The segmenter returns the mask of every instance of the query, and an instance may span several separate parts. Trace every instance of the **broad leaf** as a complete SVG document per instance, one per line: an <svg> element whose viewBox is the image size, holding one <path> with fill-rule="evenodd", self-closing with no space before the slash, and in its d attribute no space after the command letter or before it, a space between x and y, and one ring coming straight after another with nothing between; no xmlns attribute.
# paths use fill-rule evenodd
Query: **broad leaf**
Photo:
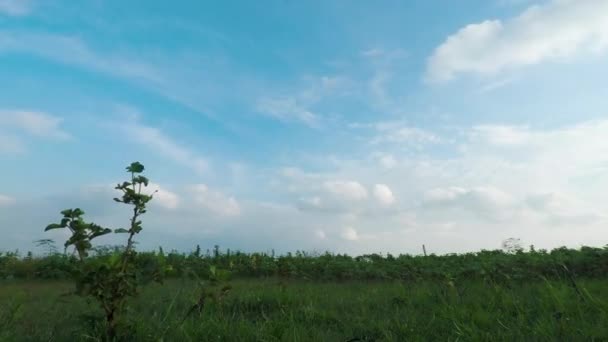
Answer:
<svg viewBox="0 0 608 342"><path fill-rule="evenodd" d="M137 162L133 162L128 168L127 166L127 171L129 172L136 173L140 173L144 171L144 167L141 163Z"/></svg>
<svg viewBox="0 0 608 342"><path fill-rule="evenodd" d="M51 230L53 229L64 228L65 226L66 225L56 224L49 224L45 229L45 231Z"/></svg>

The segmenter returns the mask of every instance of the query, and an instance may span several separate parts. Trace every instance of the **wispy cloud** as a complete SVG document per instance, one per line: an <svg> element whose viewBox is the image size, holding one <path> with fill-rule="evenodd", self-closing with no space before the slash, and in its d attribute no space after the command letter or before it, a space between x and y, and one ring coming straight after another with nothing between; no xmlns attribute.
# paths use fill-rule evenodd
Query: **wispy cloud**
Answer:
<svg viewBox="0 0 608 342"><path fill-rule="evenodd" d="M407 144L411 146L420 147L429 144L434 144L439 143L443 140L436 134L423 128L413 126L402 120L397 120L393 121L382 121L370 123L352 123L348 126L353 129L372 129L373 136L368 142L373 145L386 144ZM390 160L385 160L390 164L393 162Z"/></svg>
<svg viewBox="0 0 608 342"><path fill-rule="evenodd" d="M21 130L30 135L44 138L61 139L67 139L71 136L60 127L63 119L43 112L16 110L0 110L0 128L5 127Z"/></svg>
<svg viewBox="0 0 608 342"><path fill-rule="evenodd" d="M114 76L132 80L158 83L163 79L157 68L134 57L97 51L79 37L57 34L0 30L0 54L4 51L16 51L38 55L62 63L76 66L109 74Z"/></svg>
<svg viewBox="0 0 608 342"><path fill-rule="evenodd" d="M30 13L32 9L32 4L30 0L0 0L0 15L4 14L11 16L22 16L26 15Z"/></svg>
<svg viewBox="0 0 608 342"><path fill-rule="evenodd" d="M12 204L15 203L15 199L11 197L4 195L0 194L0 206L7 206Z"/></svg>
<svg viewBox="0 0 608 342"><path fill-rule="evenodd" d="M57 140L61 141L70 139L71 135L64 130L61 126L63 119L43 112L20 110L0 110L0 153L24 153L27 149L26 139L37 138Z"/></svg>
<svg viewBox="0 0 608 342"><path fill-rule="evenodd" d="M209 164L207 160L196 153L189 148L177 142L171 137L158 128L145 125L140 122L136 115L133 119L125 124L115 125L125 132L133 141L147 147L163 156L175 162L188 167L200 174L205 174L208 170Z"/></svg>
<svg viewBox="0 0 608 342"><path fill-rule="evenodd" d="M296 99L292 97L285 97L281 98L264 98L259 100L257 104L257 110L263 114L285 122L300 122L312 127L318 127L319 123L319 119L318 115L309 110Z"/></svg>
<svg viewBox="0 0 608 342"><path fill-rule="evenodd" d="M256 105L256 109L259 113L279 120L285 122L292 122L301 123L313 128L319 128L329 121L327 117L314 108L319 107L320 103L328 99L336 100L334 97L339 97L343 95L343 91L350 86L350 79L340 76L321 76L319 77L305 77L306 84L302 86L290 93L289 92L279 95L265 96L258 98Z"/></svg>
<svg viewBox="0 0 608 342"><path fill-rule="evenodd" d="M0 130L0 154L17 154L25 152L26 148L24 144L21 139L20 139L15 136L7 134L9 133L4 133Z"/></svg>
<svg viewBox="0 0 608 342"><path fill-rule="evenodd" d="M0 30L0 55L7 52L15 52L35 55L59 63L123 80L143 89L149 90L169 100L201 113L212 119L217 119L208 104L211 96L201 96L201 93L218 95L217 86L211 86L211 82L207 83L201 83L201 79L208 79L211 73L211 68L202 62L200 56L196 59L189 55L171 56L156 52L146 53L140 50L128 50L110 47L99 48L93 45L81 36L51 33L45 33L26 31Z"/></svg>
<svg viewBox="0 0 608 342"><path fill-rule="evenodd" d="M546 4L532 6L516 17L505 20L487 20L479 23L467 25L446 39L434 52L428 61L426 79L431 82L445 82L451 80L460 74L492 75L507 70L540 63L544 61L566 58L577 54L602 52L608 47L608 2L601 0L553 0Z"/></svg>

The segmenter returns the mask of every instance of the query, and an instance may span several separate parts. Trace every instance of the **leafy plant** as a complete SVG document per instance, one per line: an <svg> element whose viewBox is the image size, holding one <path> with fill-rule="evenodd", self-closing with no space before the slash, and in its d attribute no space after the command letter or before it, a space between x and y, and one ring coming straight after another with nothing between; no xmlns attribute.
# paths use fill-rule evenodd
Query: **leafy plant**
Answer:
<svg viewBox="0 0 608 342"><path fill-rule="evenodd" d="M134 245L134 237L142 231L142 221L138 219L146 212L146 205L153 199L153 195L142 194L142 189L149 185L149 179L140 174L144 171L144 166L138 162L134 162L126 168L132 179L119 184L114 188L122 192L122 197L113 199L117 202L132 206L133 211L128 229L120 228L113 230L105 228L93 223L88 223L83 219L84 211L78 208L74 209L67 209L61 212L63 216L60 222L48 225L44 231L55 229L66 228L73 234L65 243L65 248L73 247L78 256L79 264L73 274L76 285L76 293L83 296L92 297L97 300L104 311L106 324L106 338L113 341L116 337L119 318L124 309L127 298L137 294L138 280L138 269L136 265ZM120 234L128 234L126 245L123 250L96 258L89 258L89 253L93 247L91 240L113 232Z"/></svg>

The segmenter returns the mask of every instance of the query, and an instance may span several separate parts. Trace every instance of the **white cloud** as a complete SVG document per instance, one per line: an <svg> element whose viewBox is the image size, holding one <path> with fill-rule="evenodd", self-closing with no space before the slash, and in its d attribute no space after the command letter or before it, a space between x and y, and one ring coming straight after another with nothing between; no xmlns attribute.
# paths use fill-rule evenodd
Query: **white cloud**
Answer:
<svg viewBox="0 0 608 342"><path fill-rule="evenodd" d="M179 248L192 248L192 241L202 241L245 250L267 250L274 248L285 250L327 250L353 253L382 252L398 252L420 253L422 244L426 244L429 253L458 252L500 247L501 241L509 237L517 237L540 248L550 248L560 246L595 245L608 238L606 229L608 206L608 144L608 119L549 129L539 129L533 126L481 125L447 132L461 138L464 149L440 155L412 155L400 150L390 150L390 154L398 161L392 168L381 168L377 156L365 150L356 157L340 159L336 156L316 159L314 163L306 163L313 171L303 168L266 169L243 173L238 186L228 185L220 192L211 184L190 187L182 192L177 191L178 204L171 210L151 210L145 225L155 235L172 222L175 227L168 238L142 236L142 246L170 245L170 241L183 241ZM92 200L83 206L96 222L105 223L102 215L116 207L104 194L104 200L111 209L96 209ZM0 208L0 226L19 216L15 209L24 201L20 197L15 206ZM382 205L378 197L380 184L390 185L389 191L399 196L390 205ZM264 196L267 202L237 201L234 197L243 193ZM303 161L293 157L291 165L303 165ZM68 207L53 201L54 209ZM124 224L121 216L115 221Z"/></svg>
<svg viewBox="0 0 608 342"><path fill-rule="evenodd" d="M16 110L0 110L0 153L5 153L16 154L25 152L27 150L26 143L27 138L32 137L57 140L66 140L71 138L71 135L66 132L61 126L63 119L43 112Z"/></svg>
<svg viewBox="0 0 608 342"><path fill-rule="evenodd" d="M319 239L324 240L327 238L326 233L322 230L320 229L315 231L315 237Z"/></svg>
<svg viewBox="0 0 608 342"><path fill-rule="evenodd" d="M378 202L379 201L381 204L386 205L390 205L394 203L395 199L393 193L389 187L387 185L383 184L376 184L374 187L374 195Z"/></svg>
<svg viewBox="0 0 608 342"><path fill-rule="evenodd" d="M529 142L531 135L527 127L523 127L503 125L479 125L472 128L470 132L470 137L473 139L480 139L491 144L501 146L520 146Z"/></svg>
<svg viewBox="0 0 608 342"><path fill-rule="evenodd" d="M194 194L194 199L196 204L201 207L208 210L217 215L228 217L239 216L241 212L240 206L234 197L230 197L220 192L211 190L204 184L198 184L191 187Z"/></svg>
<svg viewBox="0 0 608 342"><path fill-rule="evenodd" d="M584 225L594 223L601 219L605 216L588 209L584 202L577 200L573 197L565 194L552 192L553 193L539 193L529 195L526 199L526 204L532 209L543 216L549 224L553 225L576 224Z"/></svg>
<svg viewBox="0 0 608 342"><path fill-rule="evenodd" d="M365 247L359 246L357 250L385 250L394 244L397 251L406 248L417 251L421 243L432 244L434 251L459 251L484 248L499 248L501 240L515 236L537 246L556 247L560 245L595 244L597 237L608 238L602 227L608 220L602 213L608 211L608 195L603 189L608 188L608 120L598 120L549 129L531 127L493 124L477 125L466 129L454 128L447 131L452 137L443 136L438 139L449 141L458 138L459 144L446 144L445 149L452 149L449 154L438 156L427 154L413 155L398 149L391 150L390 155L400 161L391 168L381 168L379 158L387 153L372 152L361 159L329 157L320 161L324 171L313 173L294 168L284 169L282 175L287 182L278 182L273 191L288 193L284 198L300 210L306 222L338 227L357 227L359 239L366 239ZM389 206L379 205L373 185L371 193L361 200L349 201L328 191L324 183L339 180L357 180L357 184L376 184L380 178L383 184L390 184L390 190L401 195ZM340 228L337 235L327 230L327 239L336 249L343 245L333 239L344 234ZM398 127L383 123L382 128Z"/></svg>
<svg viewBox="0 0 608 342"><path fill-rule="evenodd" d="M63 139L67 139L71 136L60 127L63 119L43 112L12 110L0 110L0 128L5 127L21 130L30 135L44 138Z"/></svg>
<svg viewBox="0 0 608 342"><path fill-rule="evenodd" d="M341 236L344 239L350 241L354 241L359 240L360 236L359 238L358 231L351 227L347 227L343 229Z"/></svg>
<svg viewBox="0 0 608 342"><path fill-rule="evenodd" d="M6 135L0 132L0 154L14 154L23 153L26 149L22 141L18 138L14 136L10 135Z"/></svg>
<svg viewBox="0 0 608 342"><path fill-rule="evenodd" d="M304 106L297 99L290 97L284 97L282 98L264 98L259 100L257 104L257 110L261 113L280 120L286 122L294 121L303 123L311 127L317 127L319 124L319 117Z"/></svg>
<svg viewBox="0 0 608 342"><path fill-rule="evenodd" d="M490 75L511 69L586 53L595 53L603 51L608 47L608 3L604 0L554 0L542 5L531 6L518 16L504 21L498 20L488 20L463 27L456 33L448 37L434 52L428 62L426 77L430 82L443 82L451 80L459 74L469 73Z"/></svg>
<svg viewBox="0 0 608 342"><path fill-rule="evenodd" d="M163 188L159 185L155 183L150 183L146 190L147 194L153 194L154 198L153 199L153 203L161 206L167 209L177 209L180 203L180 197L175 193L170 191Z"/></svg>
<svg viewBox="0 0 608 342"><path fill-rule="evenodd" d="M152 182L146 187L142 187L142 194L153 195L153 199L150 203L154 206L159 206L163 208L172 210L177 209L180 205L180 196L174 192L168 190L164 187L156 183ZM85 195L107 194L108 198L113 197L120 197L123 193L119 190L115 189L116 185L122 182L116 182L109 184L93 184L83 187L83 191Z"/></svg>
<svg viewBox="0 0 608 342"><path fill-rule="evenodd" d="M324 182L323 186L326 191L342 199L352 201L356 201L366 199L368 194L366 188L362 185L356 181L344 180L333 180Z"/></svg>
<svg viewBox="0 0 608 342"><path fill-rule="evenodd" d="M30 0L0 0L0 14L3 14L11 16L23 16L29 14L32 8Z"/></svg>
<svg viewBox="0 0 608 342"><path fill-rule="evenodd" d="M304 77L305 84L290 92L279 91L279 95L273 94L269 96L263 96L258 99L255 104L256 109L260 114L268 116L284 122L294 122L304 124L312 128L319 128L325 125L328 118L321 115L315 108L325 100L331 97L332 100L344 94L351 84L351 81L347 78L339 76Z"/></svg>
<svg viewBox="0 0 608 342"><path fill-rule="evenodd" d="M99 52L94 50L78 37L44 33L14 32L0 30L0 53L7 51L16 51L25 52L41 56L58 62L77 66L106 73L115 76L134 80L157 83L161 81L161 77L155 67L138 61L133 58Z"/></svg>
<svg viewBox="0 0 608 342"><path fill-rule="evenodd" d="M387 143L406 143L421 144L436 143L440 141L438 137L435 135L422 129L413 127L401 127L394 129L380 129L380 134L371 141L372 144Z"/></svg>
<svg viewBox="0 0 608 342"><path fill-rule="evenodd" d="M214 120L220 120L210 108L217 99L233 95L234 87L228 88L220 84L233 84L238 83L235 76L224 69L215 68L217 64L209 63L208 59L193 56L189 53L182 52L167 54L157 50L127 49L120 41L116 41L114 46L109 46L103 50L79 36L19 30L0 29L0 55L7 53L25 53L46 59L50 61L75 67L121 79L141 88L146 89L201 113Z"/></svg>
<svg viewBox="0 0 608 342"><path fill-rule="evenodd" d="M457 223L468 222L472 224L479 221L485 222L485 224L495 224L499 222L508 222L514 224L526 219L527 213L523 204L523 199L514 197L513 195L494 186L479 186L474 188L454 187L438 188L432 189L424 193L422 204L419 214L426 217L428 221L448 220Z"/></svg>
<svg viewBox="0 0 608 342"><path fill-rule="evenodd" d="M510 207L515 203L514 199L510 195L499 189L492 187L480 187L469 189L458 187L450 187L446 188L437 188L430 190L424 194L424 200L427 205L436 206L453 206L468 210L475 212L486 211L494 211L498 212Z"/></svg>
<svg viewBox="0 0 608 342"><path fill-rule="evenodd" d="M0 194L0 206L5 206L10 205L14 203L15 203L15 199L11 197L4 195Z"/></svg>
<svg viewBox="0 0 608 342"><path fill-rule="evenodd" d="M186 147L178 143L159 129L157 128L144 125L135 120L127 124L123 124L117 125L128 134L127 136L131 138L136 142L145 146L169 159L186 166L201 174L205 173L208 169L208 161Z"/></svg>
<svg viewBox="0 0 608 342"><path fill-rule="evenodd" d="M418 147L430 144L436 144L441 142L441 138L434 133L419 127L412 126L402 121L381 121L383 122L369 123L358 123L350 124L349 128L366 128L371 129L376 132L375 136L370 140L370 144L374 145L379 144L406 144Z"/></svg>
<svg viewBox="0 0 608 342"><path fill-rule="evenodd" d="M392 154L383 154L379 156L379 162L382 167L387 169L391 169L395 167L398 164L396 159L395 158Z"/></svg>

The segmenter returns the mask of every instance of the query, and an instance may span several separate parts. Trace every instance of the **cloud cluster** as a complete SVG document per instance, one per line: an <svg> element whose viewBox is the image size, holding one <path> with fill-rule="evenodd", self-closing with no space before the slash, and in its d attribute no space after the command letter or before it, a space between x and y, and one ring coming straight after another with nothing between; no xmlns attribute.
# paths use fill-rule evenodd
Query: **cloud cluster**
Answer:
<svg viewBox="0 0 608 342"><path fill-rule="evenodd" d="M479 23L467 25L448 37L434 52L428 61L426 79L431 82L445 82L453 79L460 74L494 75L503 71L554 60L569 58L579 54L592 54L604 51L608 45L608 3L603 0L552 0L545 4L532 6L516 17L505 20L487 20Z"/></svg>

